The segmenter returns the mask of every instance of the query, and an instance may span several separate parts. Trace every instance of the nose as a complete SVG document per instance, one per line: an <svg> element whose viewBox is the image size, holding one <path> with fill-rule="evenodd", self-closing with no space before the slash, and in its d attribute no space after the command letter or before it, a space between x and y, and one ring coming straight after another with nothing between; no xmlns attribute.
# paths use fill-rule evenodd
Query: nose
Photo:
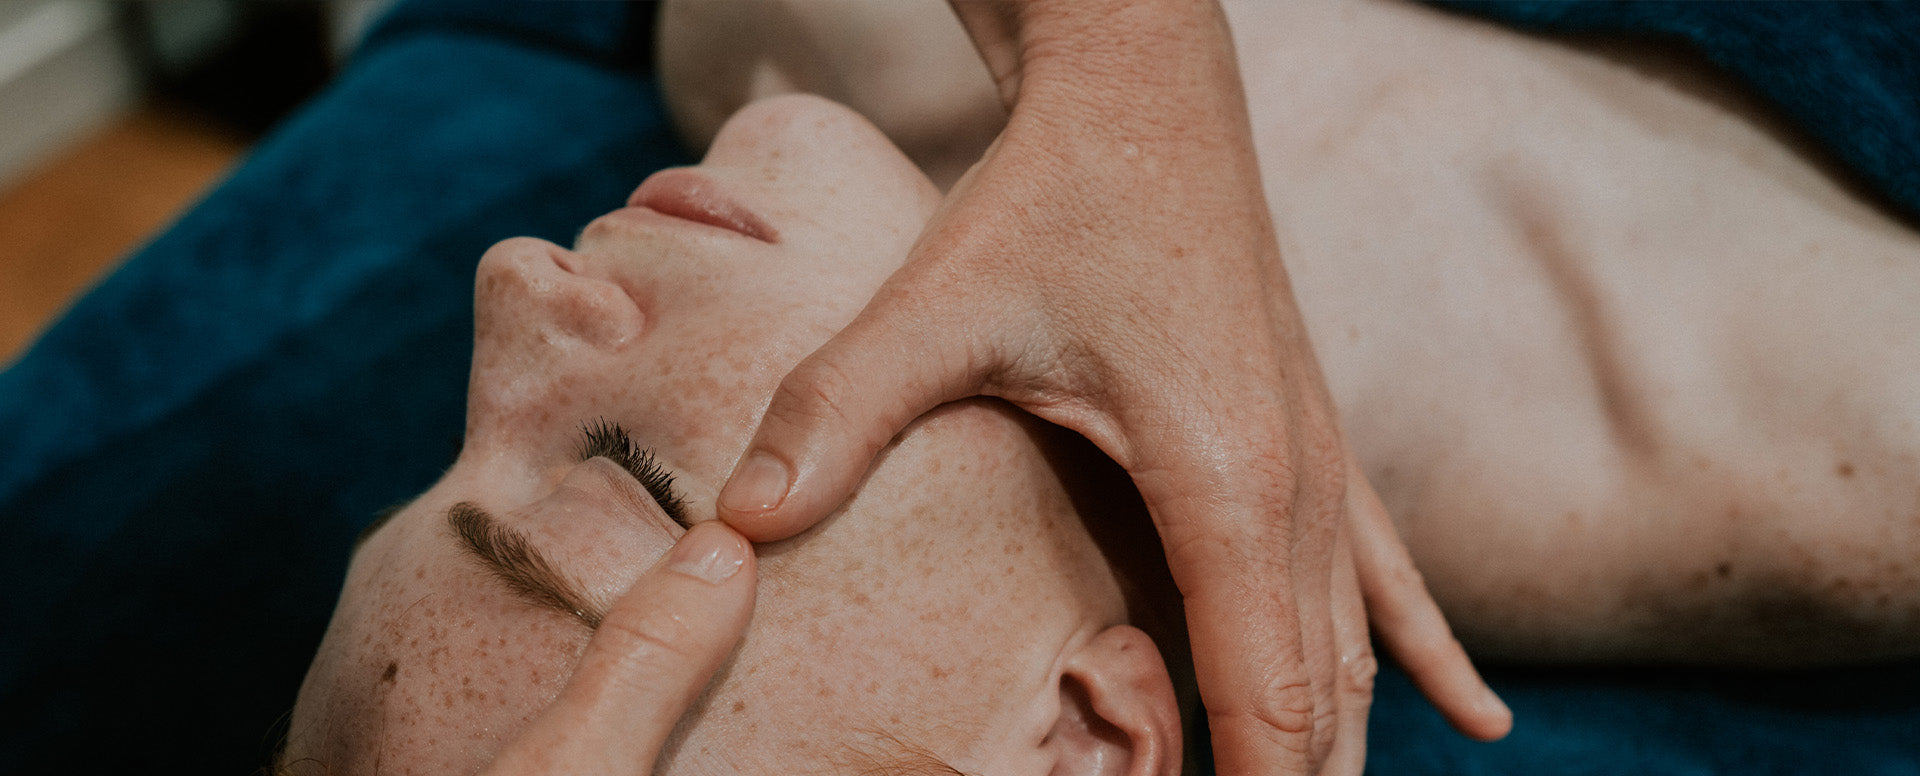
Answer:
<svg viewBox="0 0 1920 776"><path fill-rule="evenodd" d="M477 268L475 292L476 337L513 339L532 336L552 345L571 340L602 348L618 348L640 336L645 320L635 299L617 284L577 272L577 256L555 244L540 239L523 237L505 240L488 249Z"/></svg>

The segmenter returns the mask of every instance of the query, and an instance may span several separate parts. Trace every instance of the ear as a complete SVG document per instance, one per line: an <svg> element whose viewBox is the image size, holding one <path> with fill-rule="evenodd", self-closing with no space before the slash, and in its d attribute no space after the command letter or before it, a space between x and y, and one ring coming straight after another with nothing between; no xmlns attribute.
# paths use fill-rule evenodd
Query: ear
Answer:
<svg viewBox="0 0 1920 776"><path fill-rule="evenodd" d="M1065 659L1060 680L1059 714L1043 746L1053 755L1052 776L1179 776L1182 768L1182 734L1180 714L1171 681L1154 641L1142 631L1130 626L1116 626L1105 630Z"/></svg>

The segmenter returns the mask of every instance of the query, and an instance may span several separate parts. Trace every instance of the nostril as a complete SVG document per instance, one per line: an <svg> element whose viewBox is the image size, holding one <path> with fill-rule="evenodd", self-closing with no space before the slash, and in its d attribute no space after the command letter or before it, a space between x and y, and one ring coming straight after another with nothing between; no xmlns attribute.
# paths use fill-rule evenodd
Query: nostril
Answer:
<svg viewBox="0 0 1920 776"><path fill-rule="evenodd" d="M641 336L646 321L636 297L616 282L592 276L593 264L585 257L548 242L531 238L514 238L495 245L485 254L477 271L475 306L477 332L514 339L533 338L551 345L575 340L597 347L620 348Z"/></svg>
<svg viewBox="0 0 1920 776"><path fill-rule="evenodd" d="M610 282L578 278L582 282L555 285L552 306L558 321L567 332L578 338L600 346L617 348L628 344L642 333L644 320L637 305L623 289Z"/></svg>

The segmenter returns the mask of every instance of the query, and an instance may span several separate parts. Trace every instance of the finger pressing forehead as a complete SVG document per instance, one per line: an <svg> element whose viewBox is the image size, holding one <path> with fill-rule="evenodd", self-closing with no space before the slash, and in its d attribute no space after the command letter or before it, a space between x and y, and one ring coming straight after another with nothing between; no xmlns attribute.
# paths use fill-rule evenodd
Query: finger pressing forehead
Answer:
<svg viewBox="0 0 1920 776"><path fill-rule="evenodd" d="M507 745L487 772L496 775L644 773L651 769L667 737L744 634L753 607L755 574L751 550L743 539L715 521L696 525L607 612L563 692L521 735Z"/></svg>

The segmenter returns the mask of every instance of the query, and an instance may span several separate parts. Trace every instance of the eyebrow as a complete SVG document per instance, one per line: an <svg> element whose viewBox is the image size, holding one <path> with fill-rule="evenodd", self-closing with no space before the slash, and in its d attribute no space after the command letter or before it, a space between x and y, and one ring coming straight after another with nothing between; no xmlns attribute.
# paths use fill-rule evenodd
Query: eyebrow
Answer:
<svg viewBox="0 0 1920 776"><path fill-rule="evenodd" d="M878 732L873 734L876 740L868 745L848 744L843 751L849 759L845 764L861 776L968 776L940 758L927 748L908 742L890 733Z"/></svg>
<svg viewBox="0 0 1920 776"><path fill-rule="evenodd" d="M603 608L592 603L573 579L557 569L539 549L522 533L502 523L477 504L463 501L448 508L447 522L469 556L477 561L498 581L523 600L579 619L591 628L597 628L604 616Z"/></svg>

